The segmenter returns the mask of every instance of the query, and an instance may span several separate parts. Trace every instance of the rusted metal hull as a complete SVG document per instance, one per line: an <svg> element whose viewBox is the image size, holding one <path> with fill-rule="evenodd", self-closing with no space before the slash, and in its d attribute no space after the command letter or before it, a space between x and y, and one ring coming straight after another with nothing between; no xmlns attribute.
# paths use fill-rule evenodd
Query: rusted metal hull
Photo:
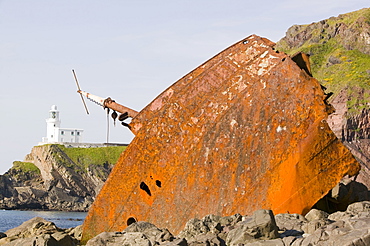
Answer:
<svg viewBox="0 0 370 246"><path fill-rule="evenodd" d="M271 209L276 213L305 213L346 174L353 175L358 172L359 166L351 154L333 134L326 123L327 107L324 101L325 96L317 80L311 77L285 54L276 52L271 41L253 35L233 45L185 76L166 90L136 116L129 125L136 136L120 158L93 205L83 225L83 242L103 231L120 231L133 221L148 221L178 234L190 218L202 217L208 214L229 215L236 213L249 214L258 208Z"/></svg>

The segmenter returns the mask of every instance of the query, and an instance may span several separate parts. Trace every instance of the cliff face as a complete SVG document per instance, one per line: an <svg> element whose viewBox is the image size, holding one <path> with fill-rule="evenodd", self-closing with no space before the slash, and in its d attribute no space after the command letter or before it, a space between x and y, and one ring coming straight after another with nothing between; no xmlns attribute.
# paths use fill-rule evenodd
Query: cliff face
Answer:
<svg viewBox="0 0 370 246"><path fill-rule="evenodd" d="M329 116L328 121L329 125L340 140L350 149L352 153L361 164L361 170L356 180L362 183L370 189L370 108L362 108L358 113L354 114L349 113L349 109L348 104L349 98L347 89L342 89L339 94L335 96L331 103L335 107L336 111L335 113ZM359 98L363 98L365 93L363 88L357 91Z"/></svg>
<svg viewBox="0 0 370 246"><path fill-rule="evenodd" d="M370 9L363 9L350 13L337 16L339 17L334 17L315 23L308 25L295 25L289 28L284 38L278 42L278 46L283 48L294 49L309 45L325 44L327 42L334 39L347 50L358 50L363 53L370 55L370 35L369 31L370 23L370 15L369 13Z"/></svg>
<svg viewBox="0 0 370 246"><path fill-rule="evenodd" d="M0 208L5 209L42 209L72 211L87 211L107 178L115 162L125 147L115 147L93 148L86 149L80 148L67 148L61 145L46 145L42 146L37 146L32 149L31 153L26 156L24 162L14 162L12 168L6 173L0 176Z"/></svg>
<svg viewBox="0 0 370 246"><path fill-rule="evenodd" d="M288 29L286 36L277 43L276 48L291 54L300 51L304 52L310 55L313 76L318 79L321 84L327 88L327 92L332 92L335 94L329 100L336 110L327 120L329 125L336 135L352 152L362 165L361 171L356 180L363 183L370 189L370 91L370 7L357 11L341 15L307 25L295 25Z"/></svg>

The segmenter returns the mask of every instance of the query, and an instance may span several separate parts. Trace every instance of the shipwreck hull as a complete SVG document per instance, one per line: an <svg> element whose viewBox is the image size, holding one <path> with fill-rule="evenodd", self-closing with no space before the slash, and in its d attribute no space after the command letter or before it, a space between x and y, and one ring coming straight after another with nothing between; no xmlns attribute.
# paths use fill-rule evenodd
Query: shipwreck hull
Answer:
<svg viewBox="0 0 370 246"><path fill-rule="evenodd" d="M305 213L346 174L355 175L360 167L351 154L334 135L326 123L328 107L324 100L325 96L317 80L310 76L285 54L274 51L272 41L253 35L228 48L191 72L167 89L137 115L129 125L136 136L121 156L89 212L83 226L83 242L103 231L120 231L135 221L148 221L177 234L190 218L214 214L225 216L237 213L249 214L258 209L271 209L276 213Z"/></svg>

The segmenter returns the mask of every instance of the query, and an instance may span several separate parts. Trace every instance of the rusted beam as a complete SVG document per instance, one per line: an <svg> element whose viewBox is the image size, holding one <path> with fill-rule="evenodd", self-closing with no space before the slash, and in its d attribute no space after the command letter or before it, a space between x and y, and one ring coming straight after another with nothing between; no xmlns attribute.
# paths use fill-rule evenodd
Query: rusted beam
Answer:
<svg viewBox="0 0 370 246"><path fill-rule="evenodd" d="M128 117L133 118L138 114L138 112L134 110L117 103L113 100L109 98L108 98L104 100L104 107L109 108L118 112L123 113L121 114L127 113Z"/></svg>
<svg viewBox="0 0 370 246"><path fill-rule="evenodd" d="M81 90L76 91L90 100L105 108L108 108L123 114L126 113L127 113L128 117L133 118L138 114L138 112L132 109L117 103L109 97L105 99L101 97L91 94Z"/></svg>
<svg viewBox="0 0 370 246"><path fill-rule="evenodd" d="M249 214L257 209L271 209L276 213L305 213L346 174L353 175L359 171L359 165L348 150L335 136L326 123L328 112L324 101L325 95L317 80L310 76L285 54L273 50L274 43L266 39L253 35L223 51L179 80L161 94L138 114L129 124L136 136L121 156L89 212L83 225L83 242L103 231L120 231L135 221L148 221L177 234L190 218L202 217L208 214L229 215L236 213Z"/></svg>

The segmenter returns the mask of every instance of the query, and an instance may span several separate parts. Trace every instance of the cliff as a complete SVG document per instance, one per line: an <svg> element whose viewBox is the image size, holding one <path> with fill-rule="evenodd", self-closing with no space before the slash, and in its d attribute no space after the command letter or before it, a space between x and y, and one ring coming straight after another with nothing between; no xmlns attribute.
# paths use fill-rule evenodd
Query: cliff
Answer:
<svg viewBox="0 0 370 246"><path fill-rule="evenodd" d="M0 175L0 209L39 209L52 210L75 211L87 211L102 187L120 154L127 147L121 146L115 146L95 148L68 148L62 145L54 145L33 146L31 153L26 156L24 162L17 161L13 163L13 167L3 175Z"/></svg>
<svg viewBox="0 0 370 246"><path fill-rule="evenodd" d="M286 36L279 41L276 46L278 50L293 54L299 51L305 52L310 55L312 73L314 77L318 79L321 84L327 88L327 92L334 92L329 101L334 107L336 111L328 117L328 121L329 125L339 139L350 149L362 166L361 171L356 180L361 182L370 188L370 86L370 8L365 8L357 11L341 15L307 25L295 25L288 29Z"/></svg>

